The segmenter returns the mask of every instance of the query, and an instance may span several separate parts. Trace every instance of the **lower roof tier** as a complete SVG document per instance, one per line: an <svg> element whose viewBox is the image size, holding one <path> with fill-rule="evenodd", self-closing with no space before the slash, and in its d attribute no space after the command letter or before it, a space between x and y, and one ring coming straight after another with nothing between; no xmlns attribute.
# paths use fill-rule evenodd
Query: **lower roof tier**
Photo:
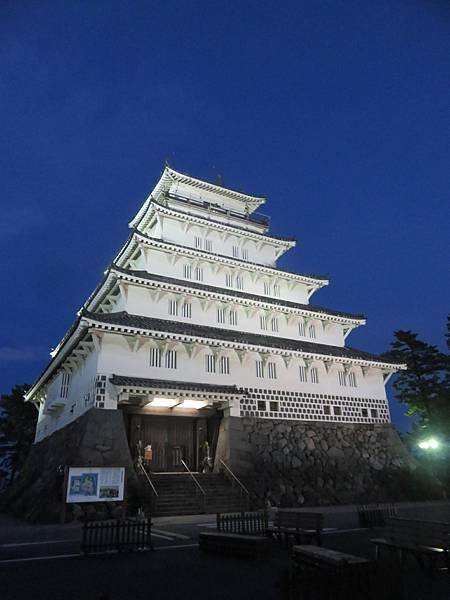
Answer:
<svg viewBox="0 0 450 600"><path fill-rule="evenodd" d="M381 363L392 368L402 368L399 364L385 361L382 357L356 349L345 347L341 347L272 336L262 335L188 323L129 314L125 311L114 313L94 313L84 310L81 316L98 323L141 331L151 331L190 336L190 337L208 339L254 346L288 350L328 356L362 360Z"/></svg>

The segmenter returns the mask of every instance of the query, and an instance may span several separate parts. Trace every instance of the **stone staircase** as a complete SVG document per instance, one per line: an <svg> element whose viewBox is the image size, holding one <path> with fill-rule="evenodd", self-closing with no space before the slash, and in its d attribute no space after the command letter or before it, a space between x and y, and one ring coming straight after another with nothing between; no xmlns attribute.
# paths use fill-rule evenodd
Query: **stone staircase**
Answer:
<svg viewBox="0 0 450 600"><path fill-rule="evenodd" d="M167 473L162 474L151 474L150 478L158 494L156 500L149 485L141 475L145 506L149 506L149 502L153 497L153 516L181 515L239 511L247 508L247 497L242 494L238 485L233 486L230 481L220 474L194 474L197 480L205 492L204 496L188 473Z"/></svg>

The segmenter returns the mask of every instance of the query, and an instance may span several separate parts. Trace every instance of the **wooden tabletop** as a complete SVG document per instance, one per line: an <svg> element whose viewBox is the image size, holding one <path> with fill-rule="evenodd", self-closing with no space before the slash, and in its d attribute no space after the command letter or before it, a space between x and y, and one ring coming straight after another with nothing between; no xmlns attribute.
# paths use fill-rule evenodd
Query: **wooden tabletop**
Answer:
<svg viewBox="0 0 450 600"><path fill-rule="evenodd" d="M335 565L339 563L356 564L364 564L369 562L367 559L360 557L317 546L313 545L294 545L292 548L293 553L300 558L303 556L310 559L317 559L318 562L326 563L331 565Z"/></svg>

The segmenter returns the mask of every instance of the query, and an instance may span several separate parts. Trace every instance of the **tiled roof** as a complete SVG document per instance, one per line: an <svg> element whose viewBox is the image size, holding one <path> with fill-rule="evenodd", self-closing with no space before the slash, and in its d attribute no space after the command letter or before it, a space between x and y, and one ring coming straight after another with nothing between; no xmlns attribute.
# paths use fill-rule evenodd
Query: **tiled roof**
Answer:
<svg viewBox="0 0 450 600"><path fill-rule="evenodd" d="M241 232L257 235L268 238L272 238L280 241L289 242L296 242L296 238L291 236L278 236L273 234L256 232L234 224L226 223L210 217L207 218L201 215L199 215L182 211L170 205L167 206L153 198L152 203L163 208L165 208L179 214L181 216L191 216L205 222L206 225L211 222L218 225L222 225L232 229L235 229ZM240 218L247 221L250 220L243 216L235 216L235 218Z"/></svg>
<svg viewBox="0 0 450 600"><path fill-rule="evenodd" d="M114 374L110 379L112 384L124 387L139 387L165 389L175 389L195 391L199 391L224 394L240 394L244 393L235 386L218 385L205 383L178 381L173 381L124 376Z"/></svg>
<svg viewBox="0 0 450 600"><path fill-rule="evenodd" d="M200 250L192 247L151 237L135 228L133 232L141 236L151 242L160 243L168 245L185 250L202 253L214 257L215 256L229 260L243 266L257 266L287 274L296 275L305 278L326 281L330 281L329 277L321 275L315 275L300 273L293 271L289 271L280 267L267 265L243 260L230 256L207 251L203 249ZM129 238L126 243L126 244L131 240ZM119 255L123 252L121 251Z"/></svg>
<svg viewBox="0 0 450 600"><path fill-rule="evenodd" d="M82 315L96 322L122 327L169 333L256 346L260 346L330 356L379 362L387 364L397 364L395 363L388 363L380 357L363 351L347 347L340 347L267 335L256 334L188 323L129 314L125 311L114 313L94 313L84 310Z"/></svg>
<svg viewBox="0 0 450 600"><path fill-rule="evenodd" d="M314 305L297 303L280 299L258 295L231 289L208 285L201 283L188 280L182 280L161 275L136 270L126 269L113 265L112 268L124 274L152 281L162 282L194 289L215 293L272 304L278 306L284 306L328 315L360 320L366 319L363 315L354 315L349 313L327 309Z"/></svg>

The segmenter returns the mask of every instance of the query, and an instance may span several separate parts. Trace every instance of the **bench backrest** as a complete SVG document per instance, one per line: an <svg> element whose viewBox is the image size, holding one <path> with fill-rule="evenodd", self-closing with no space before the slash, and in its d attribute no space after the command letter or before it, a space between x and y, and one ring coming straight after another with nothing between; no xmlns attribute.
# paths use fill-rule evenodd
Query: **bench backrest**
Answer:
<svg viewBox="0 0 450 600"><path fill-rule="evenodd" d="M419 546L426 546L445 549L450 549L450 523L434 521L425 521L412 519L398 518L390 518L387 522L385 537L391 541L399 543L409 544Z"/></svg>
<svg viewBox="0 0 450 600"><path fill-rule="evenodd" d="M274 520L274 525L281 528L285 527L289 528L306 529L321 531L323 526L323 514L310 512L291 510L287 510L279 509L275 515Z"/></svg>
<svg viewBox="0 0 450 600"><path fill-rule="evenodd" d="M236 534L265 535L268 525L268 517L266 511L248 512L245 511L237 513L218 513L216 519L218 532Z"/></svg>

